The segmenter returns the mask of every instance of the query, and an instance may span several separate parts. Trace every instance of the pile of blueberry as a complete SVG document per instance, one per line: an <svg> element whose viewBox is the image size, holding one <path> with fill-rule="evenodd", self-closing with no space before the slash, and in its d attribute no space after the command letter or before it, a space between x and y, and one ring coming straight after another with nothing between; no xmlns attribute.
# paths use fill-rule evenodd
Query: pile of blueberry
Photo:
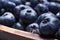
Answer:
<svg viewBox="0 0 60 40"><path fill-rule="evenodd" d="M46 0L0 0L0 24L11 27L12 28L13 28L26 31L29 32L35 33L40 35L41 37L48 38L60 38L60 1Z"/></svg>

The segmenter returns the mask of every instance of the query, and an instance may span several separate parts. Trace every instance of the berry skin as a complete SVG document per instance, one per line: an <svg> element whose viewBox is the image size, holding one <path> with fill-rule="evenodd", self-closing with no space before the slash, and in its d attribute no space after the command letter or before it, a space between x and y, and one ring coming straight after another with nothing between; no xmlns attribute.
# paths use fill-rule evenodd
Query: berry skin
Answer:
<svg viewBox="0 0 60 40"><path fill-rule="evenodd" d="M37 18L37 13L32 9L25 9L21 11L20 14L20 19L22 19L24 23L29 24L34 22Z"/></svg>
<svg viewBox="0 0 60 40"><path fill-rule="evenodd" d="M49 11L48 7L46 5L42 4L38 3L40 4L36 4L38 5L34 8L38 14L38 16L42 14L43 13L45 13Z"/></svg>
<svg viewBox="0 0 60 40"><path fill-rule="evenodd" d="M22 1L20 0L8 0L12 2L13 2L17 5L18 5L22 4Z"/></svg>
<svg viewBox="0 0 60 40"><path fill-rule="evenodd" d="M0 24L7 25L5 26L10 26L10 27L14 24L16 20L15 21L15 17L12 13L8 12L6 12L1 16L0 17Z"/></svg>
<svg viewBox="0 0 60 40"><path fill-rule="evenodd" d="M60 28L56 33L55 35L57 39L60 39Z"/></svg>
<svg viewBox="0 0 60 40"><path fill-rule="evenodd" d="M48 38L54 37L54 35L58 30L60 27L60 22L57 17L56 17L52 15L49 16L48 14L41 22L40 25L39 29L40 27L39 32L40 30L40 35Z"/></svg>
<svg viewBox="0 0 60 40"><path fill-rule="evenodd" d="M25 30L24 29L21 23L18 22L16 23L11 27L13 28L21 30Z"/></svg>
<svg viewBox="0 0 60 40"><path fill-rule="evenodd" d="M45 19L44 18L48 17L46 16L51 16L56 17L53 13L49 12L45 13L44 13L39 16L36 21L36 23L40 24L41 21Z"/></svg>
<svg viewBox="0 0 60 40"><path fill-rule="evenodd" d="M49 3L45 5L50 9L48 10L55 14L58 12L60 12L60 4L58 3L53 2L49 2Z"/></svg>
<svg viewBox="0 0 60 40"><path fill-rule="evenodd" d="M19 19L20 11L26 9L30 9L32 7L28 6L22 4L17 6L16 6L14 10L14 14L16 18L17 19L19 20L18 17Z"/></svg>
<svg viewBox="0 0 60 40"><path fill-rule="evenodd" d="M60 13L59 11L56 15L59 20L60 20Z"/></svg>
<svg viewBox="0 0 60 40"><path fill-rule="evenodd" d="M30 32L34 33L39 34L39 25L37 23L33 23L31 24L26 27L26 29L29 33Z"/></svg>

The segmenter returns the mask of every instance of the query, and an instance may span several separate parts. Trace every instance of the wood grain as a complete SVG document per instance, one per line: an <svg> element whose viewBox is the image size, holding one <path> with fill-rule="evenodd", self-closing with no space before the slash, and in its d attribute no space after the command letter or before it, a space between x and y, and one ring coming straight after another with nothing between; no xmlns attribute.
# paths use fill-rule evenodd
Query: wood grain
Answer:
<svg viewBox="0 0 60 40"><path fill-rule="evenodd" d="M13 35L15 38L16 39L15 35L20 36L20 37L25 37L25 38L33 39L33 40L45 40L45 39L43 39L38 34L34 34L29 32L26 32L21 30L14 29L9 27L11 27L3 26L3 25L0 25L0 35L2 35L2 33L5 33L5 35L7 35L8 34L9 37L6 36L5 38L7 39L8 38L10 37L11 38L12 35ZM55 40L55 39L46 39L46 40ZM10 34L12 34L11 36L9 36ZM6 32L6 33L5 32ZM4 36L4 35L3 35ZM21 38L20 39L21 39ZM10 40L11 40L11 39Z"/></svg>

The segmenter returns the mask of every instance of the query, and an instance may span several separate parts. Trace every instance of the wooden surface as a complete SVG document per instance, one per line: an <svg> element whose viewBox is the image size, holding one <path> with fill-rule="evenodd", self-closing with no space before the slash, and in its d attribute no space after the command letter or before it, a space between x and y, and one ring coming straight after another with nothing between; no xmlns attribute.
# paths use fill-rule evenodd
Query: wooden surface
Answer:
<svg viewBox="0 0 60 40"><path fill-rule="evenodd" d="M6 40L46 40L44 39L43 39L37 34L35 34L27 32L20 30L15 29L1 25L0 26L0 39L3 40L3 39ZM54 40L56 39L45 39L47 40Z"/></svg>

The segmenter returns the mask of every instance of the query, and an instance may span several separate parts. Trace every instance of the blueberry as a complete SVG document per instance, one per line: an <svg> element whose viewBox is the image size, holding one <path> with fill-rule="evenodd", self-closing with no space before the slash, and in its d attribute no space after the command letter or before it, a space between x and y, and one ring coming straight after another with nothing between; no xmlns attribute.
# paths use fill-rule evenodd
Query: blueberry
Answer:
<svg viewBox="0 0 60 40"><path fill-rule="evenodd" d="M33 23L31 24L26 27L26 29L29 33L30 32L34 33L39 34L39 25L37 23Z"/></svg>
<svg viewBox="0 0 60 40"><path fill-rule="evenodd" d="M48 7L46 5L42 4L38 3L40 4L36 4L38 5L34 8L37 12L39 16L40 15L43 13L45 13L49 11Z"/></svg>
<svg viewBox="0 0 60 40"><path fill-rule="evenodd" d="M53 13L49 12L45 13L44 13L39 16L36 21L36 23L40 24L41 21L45 19L44 18L48 17L46 16L51 16L56 17Z"/></svg>
<svg viewBox="0 0 60 40"><path fill-rule="evenodd" d="M6 12L1 16L0 17L0 24L2 24L8 26L12 26L15 22L15 17L12 13L8 12Z"/></svg>
<svg viewBox="0 0 60 40"><path fill-rule="evenodd" d="M20 10L20 11L28 8L32 8L30 7L22 4L15 7L16 10Z"/></svg>
<svg viewBox="0 0 60 40"><path fill-rule="evenodd" d="M60 22L57 17L47 15L41 22L40 25L39 29L40 27L39 31L40 29L40 35L44 37L50 38L54 37L54 35L58 30L60 27Z"/></svg>
<svg viewBox="0 0 60 40"><path fill-rule="evenodd" d="M60 28L56 33L55 35L57 39L60 39Z"/></svg>
<svg viewBox="0 0 60 40"><path fill-rule="evenodd" d="M3 8L7 11L10 12L15 13L13 12L15 7L16 7L16 4L12 2L8 1L2 1Z"/></svg>
<svg viewBox="0 0 60 40"><path fill-rule="evenodd" d="M23 5L24 3L25 5L26 0L21 0Z"/></svg>
<svg viewBox="0 0 60 40"><path fill-rule="evenodd" d="M60 13L59 11L56 15L59 20L60 20Z"/></svg>
<svg viewBox="0 0 60 40"><path fill-rule="evenodd" d="M26 9L30 9L31 7L21 4L21 5L16 6L14 10L14 14L17 20L19 17L20 11Z"/></svg>
<svg viewBox="0 0 60 40"><path fill-rule="evenodd" d="M60 0L47 0L50 2L55 2L60 3Z"/></svg>
<svg viewBox="0 0 60 40"><path fill-rule="evenodd" d="M21 30L25 30L24 29L21 23L19 22L15 23L12 27L13 28Z"/></svg>
<svg viewBox="0 0 60 40"><path fill-rule="evenodd" d="M22 19L24 23L29 24L33 22L37 19L37 13L32 9L25 9L21 11L20 14L20 19Z"/></svg>
<svg viewBox="0 0 60 40"><path fill-rule="evenodd" d="M30 6L31 6L31 2L26 2L25 5Z"/></svg>
<svg viewBox="0 0 60 40"><path fill-rule="evenodd" d="M34 8L39 2L39 0L30 0L31 4L32 4L31 7Z"/></svg>
<svg viewBox="0 0 60 40"><path fill-rule="evenodd" d="M8 0L12 2L13 2L17 5L18 5L22 4L22 0Z"/></svg>
<svg viewBox="0 0 60 40"><path fill-rule="evenodd" d="M1 8L0 11L0 16L4 14L6 10L3 8Z"/></svg>
<svg viewBox="0 0 60 40"><path fill-rule="evenodd" d="M40 0L40 3L44 4L49 2L46 0Z"/></svg>
<svg viewBox="0 0 60 40"><path fill-rule="evenodd" d="M60 4L58 3L52 2L48 2L50 3L46 4L49 9L49 11L50 11L55 14L60 11Z"/></svg>

